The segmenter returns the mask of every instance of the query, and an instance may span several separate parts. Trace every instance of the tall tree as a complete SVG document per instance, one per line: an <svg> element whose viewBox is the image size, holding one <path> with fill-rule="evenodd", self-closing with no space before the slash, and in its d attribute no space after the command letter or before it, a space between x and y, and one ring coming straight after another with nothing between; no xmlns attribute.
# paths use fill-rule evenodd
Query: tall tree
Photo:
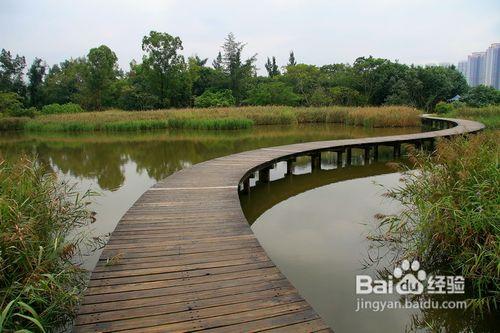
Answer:
<svg viewBox="0 0 500 333"><path fill-rule="evenodd" d="M28 89L30 105L40 108L43 103L42 92L42 88L43 80L45 76L47 67L46 63L41 59L35 58L33 62L28 71L28 76L29 80Z"/></svg>
<svg viewBox="0 0 500 333"><path fill-rule="evenodd" d="M212 63L213 68L217 70L222 70L223 68L223 60L221 52L219 51L217 56Z"/></svg>
<svg viewBox="0 0 500 333"><path fill-rule="evenodd" d="M169 35L171 34L151 31L149 35L144 37L142 43L142 48L146 53L143 58L143 64L148 71L148 76L152 83L152 87L160 99L163 106L177 106L185 104L190 98L190 88L185 86L189 81L189 76L186 72L187 67L183 56L177 53L183 49L181 38Z"/></svg>
<svg viewBox="0 0 500 333"><path fill-rule="evenodd" d="M26 66L26 61L24 57L17 55L15 57L11 55L10 51L3 49L0 53L0 91L11 92L15 92L21 96L25 96L25 86L23 78L23 71Z"/></svg>
<svg viewBox="0 0 500 333"><path fill-rule="evenodd" d="M229 87L233 93L233 94L236 99L237 103L241 102L244 96L244 87L245 81L252 77L255 73L256 69L254 64L256 60L256 54L249 58L243 61L241 59L241 54L246 44L236 41L235 37L233 33L229 33L225 40L225 42L222 47L223 51L223 60L224 70L229 78Z"/></svg>
<svg viewBox="0 0 500 333"><path fill-rule="evenodd" d="M289 60L287 66L295 66L297 64L295 58L294 52L292 51L290 51L289 56Z"/></svg>
<svg viewBox="0 0 500 333"><path fill-rule="evenodd" d="M268 57L266 62L265 67L268 73L268 76L272 78L273 77L280 75L280 72L278 67L276 63L276 59L273 55L272 60Z"/></svg>
<svg viewBox="0 0 500 333"><path fill-rule="evenodd" d="M93 109L101 109L103 105L103 100L109 92L111 85L116 79L118 71L117 60L118 60L116 55L109 47L102 45L96 48L92 48L87 55L87 67L85 83L89 96L85 103L88 108Z"/></svg>

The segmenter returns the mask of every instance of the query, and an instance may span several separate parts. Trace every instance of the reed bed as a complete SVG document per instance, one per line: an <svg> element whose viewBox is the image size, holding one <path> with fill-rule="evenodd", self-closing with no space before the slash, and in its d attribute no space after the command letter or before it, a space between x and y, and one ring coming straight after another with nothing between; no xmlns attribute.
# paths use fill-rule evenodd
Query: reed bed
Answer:
<svg viewBox="0 0 500 333"><path fill-rule="evenodd" d="M425 265L426 272L435 275L463 275L466 280L466 295L472 308L482 311L492 311L497 308L500 298L498 292L500 288L499 266L500 250L500 171L498 164L500 155L499 136L498 132L490 132L471 136L439 141L434 155L414 151L410 156L418 171L416 172L405 169L401 187L389 190L388 195L402 203L404 209L400 214L392 216L381 216L378 233L370 238L386 246L393 246L399 250L396 261L416 258Z"/></svg>
<svg viewBox="0 0 500 333"><path fill-rule="evenodd" d="M27 122L25 129L31 131L113 131L142 130L162 128L203 129L214 130L237 129L249 128L254 125L286 125L300 123L335 123L358 126L371 127L407 127L420 125L420 112L414 108L393 106L383 107L346 107L298 108L278 106L255 107L212 108L206 109L178 109L143 111L132 111L110 110L102 112L90 112L66 114L41 115Z"/></svg>
<svg viewBox="0 0 500 333"><path fill-rule="evenodd" d="M79 196L71 185L59 182L54 174L47 172L45 168L28 158L23 158L15 162L0 161L0 331L50 331L61 330L74 315L82 292L85 287L87 273L74 263L76 256L96 245L97 239L89 238L85 233L76 231L94 221L93 213L87 210L87 195Z"/></svg>
<svg viewBox="0 0 500 333"><path fill-rule="evenodd" d="M467 107L460 107L455 110L450 116L476 120L485 124L488 128L493 129L500 129L500 105L493 105L479 108Z"/></svg>

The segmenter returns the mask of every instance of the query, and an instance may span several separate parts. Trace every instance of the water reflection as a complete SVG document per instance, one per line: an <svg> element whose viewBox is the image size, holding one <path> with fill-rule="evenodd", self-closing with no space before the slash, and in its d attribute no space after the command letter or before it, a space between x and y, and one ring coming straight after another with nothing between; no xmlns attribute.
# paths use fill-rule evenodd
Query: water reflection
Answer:
<svg viewBox="0 0 500 333"><path fill-rule="evenodd" d="M286 163L278 163L271 173L271 183L260 182L256 174L249 193L240 193L241 204L247 218L252 223L252 229L271 258L305 298L336 332L494 332L500 323L498 318L493 315L482 318L476 314L455 310L387 309L379 312L368 309L358 310L358 299L365 301L386 301L395 302L400 300L399 295L356 295L355 286L357 273L378 277L381 271L394 268L391 263L392 256L384 256L391 250L386 247L376 247L377 253L373 253L374 248L366 236L370 234L376 226L373 216L378 213L393 214L401 208L400 204L383 197L384 189L374 183L390 187L399 186L400 175L384 163L371 161L366 166L362 152L353 152L353 165L348 167L336 160L335 154L323 154L321 169L311 170L311 160L307 157L297 159L291 175L287 173ZM370 255L377 258L376 265L366 267L364 263L371 260ZM381 152L381 159L389 160L393 151Z"/></svg>
<svg viewBox="0 0 500 333"><path fill-rule="evenodd" d="M329 125L264 126L238 131L161 131L114 134L98 133L69 134L63 133L38 134L8 133L0 133L0 156L7 159L16 159L22 154L36 155L39 161L56 172L60 177L77 183L82 192L90 188L100 193L91 208L97 212L97 222L93 225L94 233L99 235L112 232L120 218L140 195L156 182L187 166L217 157L257 148L312 141L386 135L394 135L420 132L421 128L369 129L328 124ZM85 267L92 269L101 253L95 251L85 262Z"/></svg>

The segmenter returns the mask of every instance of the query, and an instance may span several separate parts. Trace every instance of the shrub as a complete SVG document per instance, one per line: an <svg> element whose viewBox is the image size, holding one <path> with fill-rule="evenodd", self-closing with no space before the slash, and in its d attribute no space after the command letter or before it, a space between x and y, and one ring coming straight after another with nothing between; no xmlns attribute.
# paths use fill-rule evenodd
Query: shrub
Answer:
<svg viewBox="0 0 500 333"><path fill-rule="evenodd" d="M435 107L435 112L438 114L444 114L451 113L454 109L452 104L444 102L440 101L442 102L437 103Z"/></svg>
<svg viewBox="0 0 500 333"><path fill-rule="evenodd" d="M132 87L125 87L122 92L118 101L118 105L125 110L147 110L156 108L160 106L160 101L158 97L154 95L150 94L146 92L140 91Z"/></svg>
<svg viewBox="0 0 500 333"><path fill-rule="evenodd" d="M20 130L24 129L27 122L29 118L23 117L3 117L1 118L0 119L0 131L15 130Z"/></svg>
<svg viewBox="0 0 500 333"><path fill-rule="evenodd" d="M0 93L0 113L6 116L17 117L35 117L36 108L27 108L29 109L24 108L19 95L15 93L7 92L9 93Z"/></svg>
<svg viewBox="0 0 500 333"><path fill-rule="evenodd" d="M46 115L51 114L62 114L77 113L84 112L84 111L80 105L74 103L70 103L62 104L55 103L47 105L46 105L42 108L41 113Z"/></svg>
<svg viewBox="0 0 500 333"><path fill-rule="evenodd" d="M227 90L222 90L214 92L209 90L205 91L203 94L195 98L194 105L196 107L202 108L217 107L227 107L235 105L236 101L231 91L226 89Z"/></svg>
<svg viewBox="0 0 500 333"><path fill-rule="evenodd" d="M49 331L61 329L74 315L82 292L85 287L86 273L73 262L75 256L84 250L82 244L96 245L95 241L86 238L84 234L74 231L91 223L94 219L93 214L86 209L88 194L80 197L73 187L57 180L55 174L47 172L43 166L26 158L22 158L18 161L11 163L0 161L0 311L3 322L1 328L5 331Z"/></svg>

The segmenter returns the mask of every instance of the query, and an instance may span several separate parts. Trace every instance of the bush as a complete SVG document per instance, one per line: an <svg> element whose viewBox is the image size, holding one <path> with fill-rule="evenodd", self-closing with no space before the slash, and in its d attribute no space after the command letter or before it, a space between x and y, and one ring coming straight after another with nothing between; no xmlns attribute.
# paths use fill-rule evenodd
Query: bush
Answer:
<svg viewBox="0 0 500 333"><path fill-rule="evenodd" d="M29 118L23 117L2 117L4 118L0 118L0 131L15 130L20 130L24 129L27 122Z"/></svg>
<svg viewBox="0 0 500 333"><path fill-rule="evenodd" d="M235 105L236 101L231 91L226 89L227 90L222 90L214 92L209 90L205 91L203 94L195 98L194 105L196 107L202 108L217 107L227 107Z"/></svg>
<svg viewBox="0 0 500 333"><path fill-rule="evenodd" d="M17 93L0 93L0 113L6 116L17 117L35 117L36 108L27 108L29 109L24 108L22 103L21 98Z"/></svg>
<svg viewBox="0 0 500 333"><path fill-rule="evenodd" d="M444 114L451 113L454 109L452 104L444 102L440 101L442 102L437 103L435 107L435 112L438 114Z"/></svg>
<svg viewBox="0 0 500 333"><path fill-rule="evenodd" d="M119 99L118 104L122 109L127 110L148 110L158 108L161 104L159 99L157 96L144 92L138 90L132 87L127 87L123 89L123 90Z"/></svg>
<svg viewBox="0 0 500 333"><path fill-rule="evenodd" d="M85 227L94 220L93 214L86 209L87 195L81 196L70 186L57 180L55 174L47 172L40 164L23 157L19 161L11 163L0 160L0 311L3 322L1 328L5 331L51 331L60 330L75 314L81 293L85 287L86 272L73 262L74 256L80 254L82 244L97 245L93 242L80 232L75 233L75 229Z"/></svg>
<svg viewBox="0 0 500 333"><path fill-rule="evenodd" d="M84 112L83 108L79 105L74 103L70 103L62 104L55 103L47 105L46 105L42 108L41 113L45 115L52 114L64 114L77 113Z"/></svg>

